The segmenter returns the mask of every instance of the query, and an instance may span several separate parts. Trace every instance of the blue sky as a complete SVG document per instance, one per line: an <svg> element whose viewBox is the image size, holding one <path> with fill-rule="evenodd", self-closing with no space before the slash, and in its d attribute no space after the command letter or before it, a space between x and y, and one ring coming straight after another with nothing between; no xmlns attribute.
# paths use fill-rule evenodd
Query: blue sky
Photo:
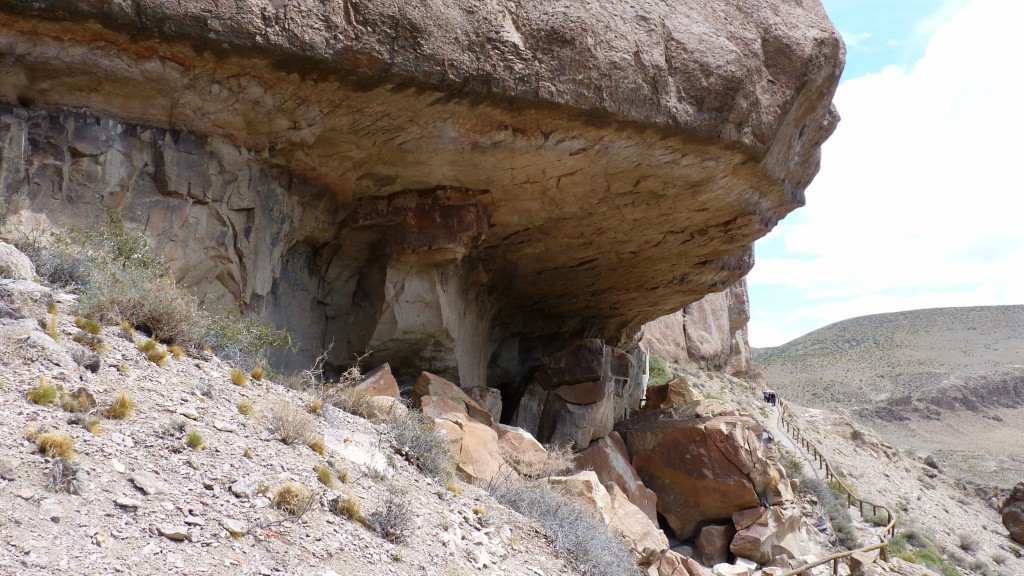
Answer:
<svg viewBox="0 0 1024 576"><path fill-rule="evenodd" d="M1024 54L1017 29L1024 16L1024 3L1017 0L824 0L825 8L847 42L847 65L835 101L843 120L823 149L822 169L807 191L807 206L794 212L755 246L757 263L749 278L752 312L749 337L753 346L775 346L832 322L861 315L917 308L1024 303L1024 177L1021 173L1024 131L1020 102L1024 89Z"/></svg>

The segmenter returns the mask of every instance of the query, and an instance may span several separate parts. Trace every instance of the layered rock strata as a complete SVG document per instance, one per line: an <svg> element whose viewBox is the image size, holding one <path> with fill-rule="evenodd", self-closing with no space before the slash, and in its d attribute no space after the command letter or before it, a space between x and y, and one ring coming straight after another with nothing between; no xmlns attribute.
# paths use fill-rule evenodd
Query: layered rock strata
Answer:
<svg viewBox="0 0 1024 576"><path fill-rule="evenodd" d="M172 259L175 273L211 301L242 306L300 334L304 345L295 355L279 357L285 368L305 365L332 341L334 362L349 362L352 352L372 348L406 380L425 368L469 386L512 384L534 352L565 336L598 336L615 342L630 337L643 322L671 312L733 283L752 266L750 244L803 202L803 192L818 168L819 147L839 119L829 104L842 68L844 46L818 3L706 2L527 2L402 3L380 0L223 3L212 0L114 2L0 0L0 183L15 226L98 222L104 208L123 209Z"/></svg>

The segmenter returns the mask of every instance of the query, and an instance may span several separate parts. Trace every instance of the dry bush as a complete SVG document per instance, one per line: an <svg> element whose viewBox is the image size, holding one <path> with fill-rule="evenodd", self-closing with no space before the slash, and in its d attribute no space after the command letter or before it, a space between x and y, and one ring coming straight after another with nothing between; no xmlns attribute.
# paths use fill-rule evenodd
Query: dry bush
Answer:
<svg viewBox="0 0 1024 576"><path fill-rule="evenodd" d="M981 546L981 539L975 534L968 532L962 532L958 534L959 542L959 546L964 552L973 553L979 550Z"/></svg>
<svg viewBox="0 0 1024 576"><path fill-rule="evenodd" d="M80 483L78 479L79 465L75 462L65 458L55 458L49 481L47 486L50 491L61 493L80 494Z"/></svg>
<svg viewBox="0 0 1024 576"><path fill-rule="evenodd" d="M278 487L274 492L272 503L275 507L295 517L300 517L312 507L313 497L309 489L300 483L292 482L288 482Z"/></svg>
<svg viewBox="0 0 1024 576"><path fill-rule="evenodd" d="M124 390L119 390L110 406L105 409L104 414L107 418L114 419L124 419L129 416L134 407L134 402L128 393Z"/></svg>
<svg viewBox="0 0 1024 576"><path fill-rule="evenodd" d="M35 438L37 449L42 453L51 458L70 459L74 457L74 441L67 433L53 431L40 434Z"/></svg>
<svg viewBox="0 0 1024 576"><path fill-rule="evenodd" d="M392 543L400 544L406 541L413 528L411 508L406 497L396 485L388 485L386 490L381 508L372 513L368 519L370 527L382 537Z"/></svg>
<svg viewBox="0 0 1024 576"><path fill-rule="evenodd" d="M484 487L500 503L537 522L551 540L556 549L562 552L579 571L586 576L622 576L639 574L631 552L623 540L586 510L554 493L543 482L514 482L506 478L486 483Z"/></svg>
<svg viewBox="0 0 1024 576"><path fill-rule="evenodd" d="M569 444L562 446L552 444L546 445L547 455L544 465L539 477L547 477L555 475L561 475L570 474L575 471L575 454Z"/></svg>
<svg viewBox="0 0 1024 576"><path fill-rule="evenodd" d="M304 443L311 439L315 438L316 428L314 417L301 408L290 402L285 401L276 405L270 413L268 423L270 429L280 440L286 444Z"/></svg>
<svg viewBox="0 0 1024 576"><path fill-rule="evenodd" d="M430 476L446 484L453 477L455 462L448 437L434 429L433 422L425 418L418 410L409 410L406 415L393 417L388 422L388 426L396 445L396 450L409 461Z"/></svg>
<svg viewBox="0 0 1024 576"><path fill-rule="evenodd" d="M58 388L44 376L40 376L36 385L29 388L26 394L27 398L33 403L41 405L46 405L55 401L58 396Z"/></svg>
<svg viewBox="0 0 1024 576"><path fill-rule="evenodd" d="M233 384L243 387L247 386L249 377L244 371L238 368L233 368L230 373L230 378Z"/></svg>

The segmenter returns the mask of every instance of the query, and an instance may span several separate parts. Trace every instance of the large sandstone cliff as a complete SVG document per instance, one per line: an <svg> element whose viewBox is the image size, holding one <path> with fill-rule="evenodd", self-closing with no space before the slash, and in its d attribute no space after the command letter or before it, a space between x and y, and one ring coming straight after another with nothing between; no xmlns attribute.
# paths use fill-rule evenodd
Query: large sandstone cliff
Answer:
<svg viewBox="0 0 1024 576"><path fill-rule="evenodd" d="M403 3L385 0L220 2L0 0L0 187L11 212L7 227L89 223L109 207L126 211L174 261L175 273L211 301L236 301L303 336L299 353L280 358L286 367L303 365L332 340L337 362L370 347L398 368L425 368L456 378L463 386L500 385L520 377L523 367L560 348L569 337L594 336L617 342L631 337L642 324L735 283L752 265L750 244L803 202L803 192L818 168L820 146L839 120L830 102L843 64L844 46L817 1L607 2L491 1Z"/></svg>

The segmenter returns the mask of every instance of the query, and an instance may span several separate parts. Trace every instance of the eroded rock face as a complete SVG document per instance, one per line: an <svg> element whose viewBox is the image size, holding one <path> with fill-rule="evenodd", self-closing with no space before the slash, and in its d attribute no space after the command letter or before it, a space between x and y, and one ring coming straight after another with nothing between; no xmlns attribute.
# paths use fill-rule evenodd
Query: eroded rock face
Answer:
<svg viewBox="0 0 1024 576"><path fill-rule="evenodd" d="M751 368L751 356L747 335L747 326L750 316L749 302L745 278L730 285L725 291L712 293L678 311L649 322L643 326L641 345L647 351L678 363L693 362L706 369L725 372L736 377L744 377Z"/></svg>
<svg viewBox="0 0 1024 576"><path fill-rule="evenodd" d="M612 433L596 441L576 455L575 464L577 470L592 470L606 488L612 483L626 494L629 500L646 514L653 524L657 522L656 494L645 487L631 464L626 445L618 433Z"/></svg>
<svg viewBox="0 0 1024 576"><path fill-rule="evenodd" d="M750 244L803 202L803 191L817 170L820 145L839 119L829 105L845 58L842 42L817 2L793 4L765 0L717 7L706 2L527 2L397 3L391 0L226 4L213 1L105 3L69 0L0 2L0 143L0 184L15 213L10 226L98 221L103 207L124 209L174 262L175 273L209 300L243 305L302 335L303 349L277 363L302 367L332 340L334 362L350 362L352 352L370 349L389 361L401 381L411 366L439 373L466 387L486 385L488 362L497 346L535 335L567 334L619 339L630 336L642 322L672 312L734 282L752 266Z"/></svg>
<svg viewBox="0 0 1024 576"><path fill-rule="evenodd" d="M748 416L724 415L710 418L693 418L684 420L639 418L623 423L634 467L646 486L657 494L657 508L680 540L691 538L702 523L730 521L734 512L759 506L763 502L774 505L793 499L791 489L757 437L761 430L757 422Z"/></svg>

